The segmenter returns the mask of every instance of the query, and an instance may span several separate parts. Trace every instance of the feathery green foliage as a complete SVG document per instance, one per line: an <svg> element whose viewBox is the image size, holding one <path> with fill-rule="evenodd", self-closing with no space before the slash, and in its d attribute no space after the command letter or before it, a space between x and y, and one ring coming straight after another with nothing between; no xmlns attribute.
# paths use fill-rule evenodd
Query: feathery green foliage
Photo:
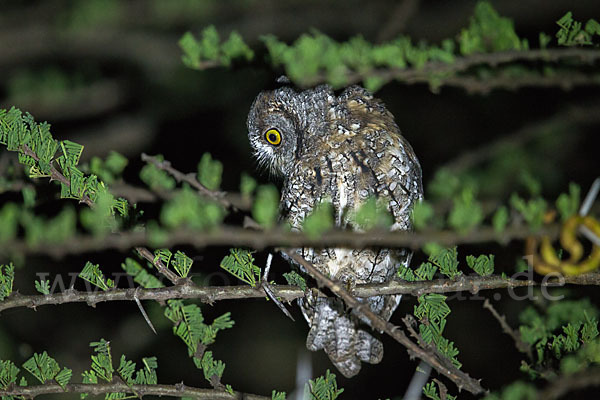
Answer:
<svg viewBox="0 0 600 400"><path fill-rule="evenodd" d="M150 273L139 263L135 260L131 258L126 258L124 263L121 264L122 269L129 275L133 277L135 282L139 284L145 288L157 288L164 287L164 284L155 276Z"/></svg>
<svg viewBox="0 0 600 400"><path fill-rule="evenodd" d="M222 206L215 202L201 197L185 183L181 190L163 206L160 216L161 222L167 227L171 229L184 226L197 230L204 230L216 227L220 224L225 216L226 212Z"/></svg>
<svg viewBox="0 0 600 400"><path fill-rule="evenodd" d="M17 377L20 370L12 361L8 360L4 360L0 359L0 388L4 389L8 389L9 386L16 383Z"/></svg>
<svg viewBox="0 0 600 400"><path fill-rule="evenodd" d="M245 198L249 198L253 193L257 187L257 183L255 179L248 174L244 172L242 172L240 179L240 191L241 195Z"/></svg>
<svg viewBox="0 0 600 400"><path fill-rule="evenodd" d="M215 27L211 25L205 28L201 34L200 39L196 39L194 35L190 32L186 32L179 41L179 45L183 52L182 60L184 64L190 68L197 69L203 69L206 63L215 63L222 66L227 66L231 65L232 61L239 58L243 58L249 61L254 57L254 53L244 42L241 36L237 32L232 31L227 41L221 43L219 35Z"/></svg>
<svg viewBox="0 0 600 400"><path fill-rule="evenodd" d="M13 289L14 273L14 265L11 263L7 265L0 264L0 301L4 300L7 297L11 294Z"/></svg>
<svg viewBox="0 0 600 400"><path fill-rule="evenodd" d="M279 213L279 193L275 185L260 185L257 190L256 196L252 208L252 216L260 225L268 229L273 227L276 224Z"/></svg>
<svg viewBox="0 0 600 400"><path fill-rule="evenodd" d="M178 250L173 257L173 253L167 249L159 249L155 251L155 260L159 259L165 264L166 268L172 267L177 273L180 277L185 278L188 276L190 270L193 263L193 260L184 253Z"/></svg>
<svg viewBox="0 0 600 400"><path fill-rule="evenodd" d="M492 225L496 233L502 233L507 225L509 218L508 210L506 206L500 206L493 215L492 220Z"/></svg>
<svg viewBox="0 0 600 400"><path fill-rule="evenodd" d="M283 273L283 275L289 285L293 285L298 286L304 291L308 290L307 289L307 287L306 280L302 276L295 271L291 270L293 271Z"/></svg>
<svg viewBox="0 0 600 400"><path fill-rule="evenodd" d="M580 205L580 193L581 191L580 186L574 183L569 183L569 193L564 193L560 194L556 201L556 209L559 211L562 221L566 221L568 218L577 213Z"/></svg>
<svg viewBox="0 0 600 400"><path fill-rule="evenodd" d="M433 382L428 382L423 388L422 390L424 395L429 398L433 400L441 400L436 384ZM446 399L449 400L456 400L457 397L452 395L446 394ZM441 393L441 388L440 391Z"/></svg>
<svg viewBox="0 0 600 400"><path fill-rule="evenodd" d="M475 7L474 14L470 21L469 27L461 31L459 38L460 53L466 55L474 53L484 53L497 51L520 50L524 50L528 49L528 44L526 40L521 40L516 33L514 29L514 24L512 20L499 15L488 1L479 1Z"/></svg>
<svg viewBox="0 0 600 400"><path fill-rule="evenodd" d="M478 274L482 276L488 276L494 273L494 254L488 255L479 255L477 258L471 255L466 256L467 265L472 269Z"/></svg>
<svg viewBox="0 0 600 400"><path fill-rule="evenodd" d="M44 295L49 295L50 293L50 281L48 280L38 280L40 281L35 281L35 289L40 293Z"/></svg>
<svg viewBox="0 0 600 400"><path fill-rule="evenodd" d="M251 251L236 248L232 248L229 255L225 256L221 262L220 267L244 282L255 288L260 281L261 277L261 269L254 264L254 258Z"/></svg>
<svg viewBox="0 0 600 400"><path fill-rule="evenodd" d="M89 261L87 261L83 269L79 274L80 278L85 280L104 291L106 291L114 287L114 281L108 278L105 278L98 264L93 264Z"/></svg>
<svg viewBox="0 0 600 400"><path fill-rule="evenodd" d="M438 267L433 265L429 262L424 262L415 270L405 266L400 266L397 273L399 278L408 281L417 281L432 280L434 276L437 271Z"/></svg>
<svg viewBox="0 0 600 400"><path fill-rule="evenodd" d="M450 310L445 301L447 297L440 294L431 293L423 295L418 298L418 306L415 305L414 314L421 322L419 325L419 331L422 338L427 344L433 342L441 354L449 358L454 365L459 369L462 365L456 358L459 352L452 342L442 336L446 323L446 318L450 312Z"/></svg>
<svg viewBox="0 0 600 400"><path fill-rule="evenodd" d="M72 370L67 368L61 369L58 363L44 351L41 355L36 353L23 364L23 368L33 375L35 377L43 384L49 381L54 381L60 385L64 390L66 385L69 383L72 375Z"/></svg>
<svg viewBox="0 0 600 400"><path fill-rule="evenodd" d="M539 229L542 225L545 212L547 208L547 203L542 197L537 197L526 201L520 197L514 192L510 199L511 206L519 212L532 229Z"/></svg>
<svg viewBox="0 0 600 400"><path fill-rule="evenodd" d="M387 205L382 202L378 202L375 197L369 197L353 214L351 217L352 221L362 230L369 230L377 227L388 228L393 224L393 218L387 209Z"/></svg>
<svg viewBox="0 0 600 400"><path fill-rule="evenodd" d="M275 390L273 390L272 393L272 400L286 400L286 393L284 392L278 392Z"/></svg>
<svg viewBox="0 0 600 400"><path fill-rule="evenodd" d="M421 230L428 227L430 222L434 216L434 210L431 204L424 200L414 204L412 215L413 223L415 230Z"/></svg>
<svg viewBox="0 0 600 400"><path fill-rule="evenodd" d="M448 216L448 223L450 227L462 233L465 233L472 229L483 221L484 215L480 204L475 198L474 190L469 187L465 187L453 200L453 207Z"/></svg>
<svg viewBox="0 0 600 400"><path fill-rule="evenodd" d="M594 44L593 39L598 39L594 36L600 35L600 25L595 19L589 19L584 26L581 22L575 21L570 10L556 22L560 28L556 35L559 45L568 46L573 46L590 45Z"/></svg>
<svg viewBox="0 0 600 400"><path fill-rule="evenodd" d="M157 167L151 163L147 163L141 170L139 174L141 180L153 190L158 191L164 190L165 191L172 191L176 186L176 180L165 171ZM159 154L160 155L153 156L160 162L164 161L163 155Z"/></svg>
<svg viewBox="0 0 600 400"><path fill-rule="evenodd" d="M308 237L312 239L316 239L334 226L333 211L333 207L330 201L323 201L316 205L308 216L307 215L303 222L303 231L306 235Z"/></svg>
<svg viewBox="0 0 600 400"><path fill-rule="evenodd" d="M457 251L457 247L455 246L452 248L442 248L432 253L429 258L430 262L438 267L441 273L452 279L462 274L458 269Z"/></svg>
<svg viewBox="0 0 600 400"><path fill-rule="evenodd" d="M222 178L223 164L217 160L213 160L210 153L204 153L198 165L198 181L207 188L214 191L219 189L221 182Z"/></svg>
<svg viewBox="0 0 600 400"><path fill-rule="evenodd" d="M342 388L338 388L336 380L336 375L327 370L325 376L321 376L313 380L309 380L304 389L304 398L312 400L334 400L345 390Z"/></svg>
<svg viewBox="0 0 600 400"><path fill-rule="evenodd" d="M89 169L90 173L97 175L102 181L109 185L110 185L119 179L128 162L127 158L115 151L111 151L104 161L99 157L93 157L90 161L88 169Z"/></svg>

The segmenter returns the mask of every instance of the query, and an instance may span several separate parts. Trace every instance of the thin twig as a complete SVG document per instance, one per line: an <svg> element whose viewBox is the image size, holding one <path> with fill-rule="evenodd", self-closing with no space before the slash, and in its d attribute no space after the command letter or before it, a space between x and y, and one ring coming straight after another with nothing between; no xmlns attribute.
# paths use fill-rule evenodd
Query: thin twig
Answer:
<svg viewBox="0 0 600 400"><path fill-rule="evenodd" d="M133 385L129 386L122 382L114 382L110 383L84 384L75 383L66 385L64 391L61 386L55 383L46 383L41 385L23 386L14 385L8 389L4 390L0 390L0 396L23 396L27 398L32 398L48 394L79 393L85 393L93 395L100 395L110 393L128 393L138 395L141 397L146 396L192 397L196 399L224 399L229 400L234 399L263 400L272 398L246 393L236 392L232 395L223 390L205 389L187 386L182 383L171 385L150 384L148 385Z"/></svg>
<svg viewBox="0 0 600 400"><path fill-rule="evenodd" d="M416 357L426 362L439 372L454 382L460 390L464 389L474 394L480 394L485 392L485 390L478 381L454 366L447 358L441 357L434 352L420 347L407 337L405 333L398 327L383 319L372 311L367 304L362 303L344 289L342 285L333 281L320 272L317 268L293 251L288 250L284 251L287 255L306 269L310 275L314 278L321 284L326 286L356 312L367 318L370 322L372 327L377 330L383 331L407 348L409 355Z"/></svg>
<svg viewBox="0 0 600 400"><path fill-rule="evenodd" d="M142 153L141 158L144 162L150 163L154 165L158 168L167 172L175 178L179 182L186 182L196 189L200 194L213 200L219 203L225 208L229 208L233 205L225 198L225 193L213 191L207 188L198 181L193 173L184 174L171 166L171 162L166 160L160 161L155 157Z"/></svg>
<svg viewBox="0 0 600 400"><path fill-rule="evenodd" d="M140 300L165 301L171 299L197 299L205 303L211 304L216 301L231 299L265 298L267 295L261 286L254 288L245 285L233 286L212 286L204 287L193 285L177 285L173 286L151 289L136 288L120 289L115 289L107 291L80 291L69 289L63 292L46 295L23 295L15 291L0 303L0 312L13 308L26 307L34 309L46 305L57 305L69 303L85 303L91 306L104 302L113 301L133 301L136 296ZM464 292L477 293L482 290L501 289L511 289L523 287L556 287L561 285L555 281L545 280L541 282L530 280L509 279L498 275L485 277L461 277L457 280L441 279L426 281L407 282L403 281L392 281L381 284L368 284L356 285L352 290L351 295L362 298L393 294L401 294L417 296L428 293L443 293ZM297 286L285 285L270 285L273 295L288 302L305 296L304 291ZM591 273L583 275L564 277L564 284L600 286L600 273ZM325 293L319 292L318 296L325 297Z"/></svg>
<svg viewBox="0 0 600 400"><path fill-rule="evenodd" d="M521 352L526 353L530 360L533 360L533 354L532 356L531 346L530 346L522 340L520 333L511 328L508 324L505 316L499 314L497 311L489 301L488 298L484 300L483 307L489 310L493 316L499 323L503 331L507 334L514 340L516 348Z"/></svg>
<svg viewBox="0 0 600 400"><path fill-rule="evenodd" d="M135 249L139 254L142 257L148 261L157 268L158 272L164 276L172 283L175 285L181 284L184 279L180 277L165 266L164 263L147 249L143 247L136 247Z"/></svg>
<svg viewBox="0 0 600 400"><path fill-rule="evenodd" d="M560 225L555 223L543 227L535 232L525 225L508 226L501 234L490 227L481 227L464 234L449 230L425 230L418 232L375 230L367 232L359 232L337 229L326 232L319 238L307 237L303 232L292 232L277 228L265 231L259 231L230 226L224 226L208 231L196 231L181 229L167 233L161 243L164 248L179 245L191 245L199 248L211 246L250 247L259 250L272 246L299 247L338 247L361 248L372 246L379 247L420 249L426 243L434 242L444 246L493 242L506 243L512 240L523 240L532 236L547 236L553 239L558 237ZM46 254L54 257L110 249L125 251L148 243L147 233L138 231L113 234L100 238L90 235L79 235L64 243L40 242L33 247L24 240L14 240L0 243L0 255L13 253L30 254Z"/></svg>

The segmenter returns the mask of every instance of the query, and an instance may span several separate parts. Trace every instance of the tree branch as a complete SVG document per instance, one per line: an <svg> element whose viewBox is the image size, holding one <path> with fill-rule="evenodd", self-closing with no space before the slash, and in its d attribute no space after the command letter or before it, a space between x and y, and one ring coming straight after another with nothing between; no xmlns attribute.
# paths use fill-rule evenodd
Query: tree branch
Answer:
<svg viewBox="0 0 600 400"><path fill-rule="evenodd" d="M194 173L185 174L172 167L170 161L167 160L161 161L155 157L142 153L141 158L144 162L150 163L154 165L158 168L167 172L175 178L179 182L186 182L196 189L202 196L207 197L219 203L227 209L233 205L224 197L226 193L213 191L207 188L197 180Z"/></svg>
<svg viewBox="0 0 600 400"><path fill-rule="evenodd" d="M136 296L140 300L166 301L172 299L198 299L205 303L211 304L216 301L231 299L265 298L268 294L260 287L253 288L245 285L233 286L212 286L204 287L193 285L180 284L174 286L151 289L138 288L116 289L105 291L81 291L70 289L61 292L48 295L22 295L14 291L10 296L0 303L0 312L10 309L24 307L35 309L45 305L57 305L69 303L85 303L90 306L94 306L99 303L111 301L133 301ZM443 279L411 282L401 281L391 281L381 284L370 284L356 285L350 293L354 296L363 298L373 296L395 294L401 294L417 296L428 293L443 293L464 292L477 293L482 290L509 289L538 286L543 287L553 287L562 286L561 282L546 280L539 282L527 279L526 280L510 279L497 275L488 277L472 276L468 277L462 276L455 280ZM297 286L285 285L271 285L274 296L288 302L302 297L306 294ZM600 286L600 272L581 275L564 277L564 284ZM325 293L319 292L319 296L326 297Z"/></svg>
<svg viewBox="0 0 600 400"><path fill-rule="evenodd" d="M516 348L521 352L526 353L530 360L533 360L533 356L532 354L531 347L523 341L519 332L511 328L506 321L505 316L499 314L489 301L488 299L485 299L483 305L484 308L488 309L501 326L503 331L507 334L514 340Z"/></svg>
<svg viewBox="0 0 600 400"><path fill-rule="evenodd" d="M49 394L78 393L87 393L93 395L98 395L110 393L126 393L138 395L140 398L147 395L177 397L192 397L198 399L225 399L229 400L234 399L263 400L270 399L271 397L235 392L233 396L223 390L205 389L187 386L182 383L171 385L132 385L131 387L124 383L120 382L113 382L111 383L85 384L67 384L64 391L57 383L48 383L40 385L24 386L25 387L13 385L8 390L0 390L0 396L23 396L27 398L34 398L38 396Z"/></svg>
<svg viewBox="0 0 600 400"><path fill-rule="evenodd" d="M293 251L289 250L282 251L306 269L310 275L314 278L321 284L327 287L350 307L360 314L367 318L371 323L372 328L384 332L406 347L409 354L413 357L417 357L426 362L439 372L454 382L460 390L464 389L474 394L480 394L486 391L480 384L478 380L472 378L467 374L457 368L453 365L445 358L431 351L420 347L407 337L406 335L400 328L385 320L371 310L368 305L360 302L343 288L339 283L333 281L320 272L317 268Z"/></svg>
<svg viewBox="0 0 600 400"><path fill-rule="evenodd" d="M300 232L292 232L276 228L265 231L259 231L237 227L226 226L210 231L195 231L184 229L169 232L161 243L164 248L179 245L191 245L199 248L211 246L250 247L259 250L272 246L301 247L338 247L361 248L372 246L381 247L420 249L426 243L434 242L444 246L493 242L506 243L512 240L522 240L532 236L547 236L553 239L557 238L560 228L560 224L550 224L534 232L525 225L509 226L500 234L491 227L482 227L465 234L449 230L426 230L418 232L375 230L367 232L359 232L336 229L326 232L319 238L311 238ZM126 251L133 247L145 245L149 242L146 232L139 232L114 233L101 238L90 235L81 235L64 243L40 242L33 247L23 240L14 240L0 243L0 254L9 254L13 252L36 254L45 254L55 257L61 257L68 254L77 254L108 249Z"/></svg>
<svg viewBox="0 0 600 400"><path fill-rule="evenodd" d="M564 395L569 392L593 386L600 386L600 368L588 368L581 372L575 373L571 375L565 375L556 379L544 390L538 393L537 398L541 400L553 400L561 398Z"/></svg>
<svg viewBox="0 0 600 400"><path fill-rule="evenodd" d="M539 86L543 87L558 86L564 89L568 89L576 85L587 85L600 84L597 76L573 72L544 76L527 76L522 78L509 76L500 76L492 77L481 80L473 76L462 76L457 74L478 66L496 67L500 65L518 62L557 62L569 59L575 59L581 62L590 64L600 59L600 50L577 48L558 48L554 49L517 50L488 53L478 53L466 56L456 57L452 63L447 63L439 61L430 61L420 68L392 68L371 70L364 73L353 72L346 74L347 84L356 84L368 77L378 77L385 82L396 80L406 84L423 83L429 83L434 77L440 85L458 86L464 88L470 92L487 93L493 88L502 87L509 89L516 89L523 86ZM321 75L316 78L306 82L304 86L312 86L328 81L326 75Z"/></svg>

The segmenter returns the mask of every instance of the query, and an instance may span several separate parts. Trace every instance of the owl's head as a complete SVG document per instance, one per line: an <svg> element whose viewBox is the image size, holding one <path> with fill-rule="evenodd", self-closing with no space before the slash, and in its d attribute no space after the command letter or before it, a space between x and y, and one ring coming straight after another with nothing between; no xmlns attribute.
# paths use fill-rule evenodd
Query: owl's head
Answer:
<svg viewBox="0 0 600 400"><path fill-rule="evenodd" d="M266 91L259 94L252 105L247 121L249 140L252 147L253 153L261 167L266 167L270 172L285 176L295 157L296 150L299 145L298 138L302 136L300 122L297 114L296 93L292 88L284 87L273 91Z"/></svg>
<svg viewBox="0 0 600 400"><path fill-rule="evenodd" d="M272 173L279 175L288 176L290 171L294 166L294 160L300 158L309 141L314 139L314 134L318 134L324 119L327 97L331 93L329 88L323 87L298 92L287 86L271 91L265 91L260 93L255 100L249 113L247 122L249 139L253 152L261 167L265 167Z"/></svg>

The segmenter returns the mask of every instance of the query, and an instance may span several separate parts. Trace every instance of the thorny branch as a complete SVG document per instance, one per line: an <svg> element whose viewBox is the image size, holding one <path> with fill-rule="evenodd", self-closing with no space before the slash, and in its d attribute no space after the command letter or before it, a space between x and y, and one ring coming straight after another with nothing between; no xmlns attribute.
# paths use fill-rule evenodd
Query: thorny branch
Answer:
<svg viewBox="0 0 600 400"><path fill-rule="evenodd" d="M528 356L530 360L533 360L533 356L532 354L531 347L524 342L521 337L520 333L511 328L506 321L506 317L502 315L501 316L489 301L488 299L484 299L483 307L489 310L493 316L500 324L503 331L511 337L514 341L516 346L519 351L524 353Z"/></svg>
<svg viewBox="0 0 600 400"><path fill-rule="evenodd" d="M0 396L22 396L33 399L38 396L49 394L78 393L85 393L93 395L100 395L110 393L126 393L133 394L140 397L149 396L189 397L197 399L213 399L266 400L272 398L246 393L234 392L234 396L223 390L205 389L187 386L182 383L171 385L152 384L146 385L133 385L129 386L122 382L113 382L111 383L83 384L67 384L64 390L57 383L47 383L39 385L25 386L18 386L14 385L8 389L4 390L0 390Z"/></svg>
<svg viewBox="0 0 600 400"><path fill-rule="evenodd" d="M171 299L198 299L205 303L211 304L216 301L231 299L265 298L267 295L261 287L253 288L247 285L231 286L200 286L181 283L174 286L151 289L145 289L140 287L105 291L80 291L72 289L48 295L23 295L15 291L0 304L0 312L10 309L24 307L36 309L41 306L71 303L85 303L91 306L107 301L133 301L136 296L140 300L153 300L161 302ZM475 294L482 290L503 289L513 289L525 287L555 287L567 284L600 286L600 273L592 273L583 275L563 277L562 281L546 280L539 282L528 279L521 280L505 278L499 275L486 277L474 276L462 276L455 280L443 279L410 282L402 281L392 281L381 284L369 284L357 285L351 290L351 295L362 298L381 295L398 294L418 296L428 293L440 293L469 292ZM270 287L276 297L288 302L302 297L306 294L298 286L284 285L271 285ZM325 293L319 292L319 296L325 297Z"/></svg>
<svg viewBox="0 0 600 400"><path fill-rule="evenodd" d="M323 274L315 267L293 251L284 251L287 255L306 269L310 275L314 278L321 284L327 287L350 307L360 314L364 316L370 321L373 328L386 333L407 348L409 355L416 357L426 362L440 373L444 375L455 383L459 389L464 389L474 394L480 394L486 392L477 379L472 378L467 374L454 366L444 357L439 355L432 351L420 347L407 337L405 333L398 327L383 319L372 311L369 306L360 302L348 292L338 283L334 282Z"/></svg>

